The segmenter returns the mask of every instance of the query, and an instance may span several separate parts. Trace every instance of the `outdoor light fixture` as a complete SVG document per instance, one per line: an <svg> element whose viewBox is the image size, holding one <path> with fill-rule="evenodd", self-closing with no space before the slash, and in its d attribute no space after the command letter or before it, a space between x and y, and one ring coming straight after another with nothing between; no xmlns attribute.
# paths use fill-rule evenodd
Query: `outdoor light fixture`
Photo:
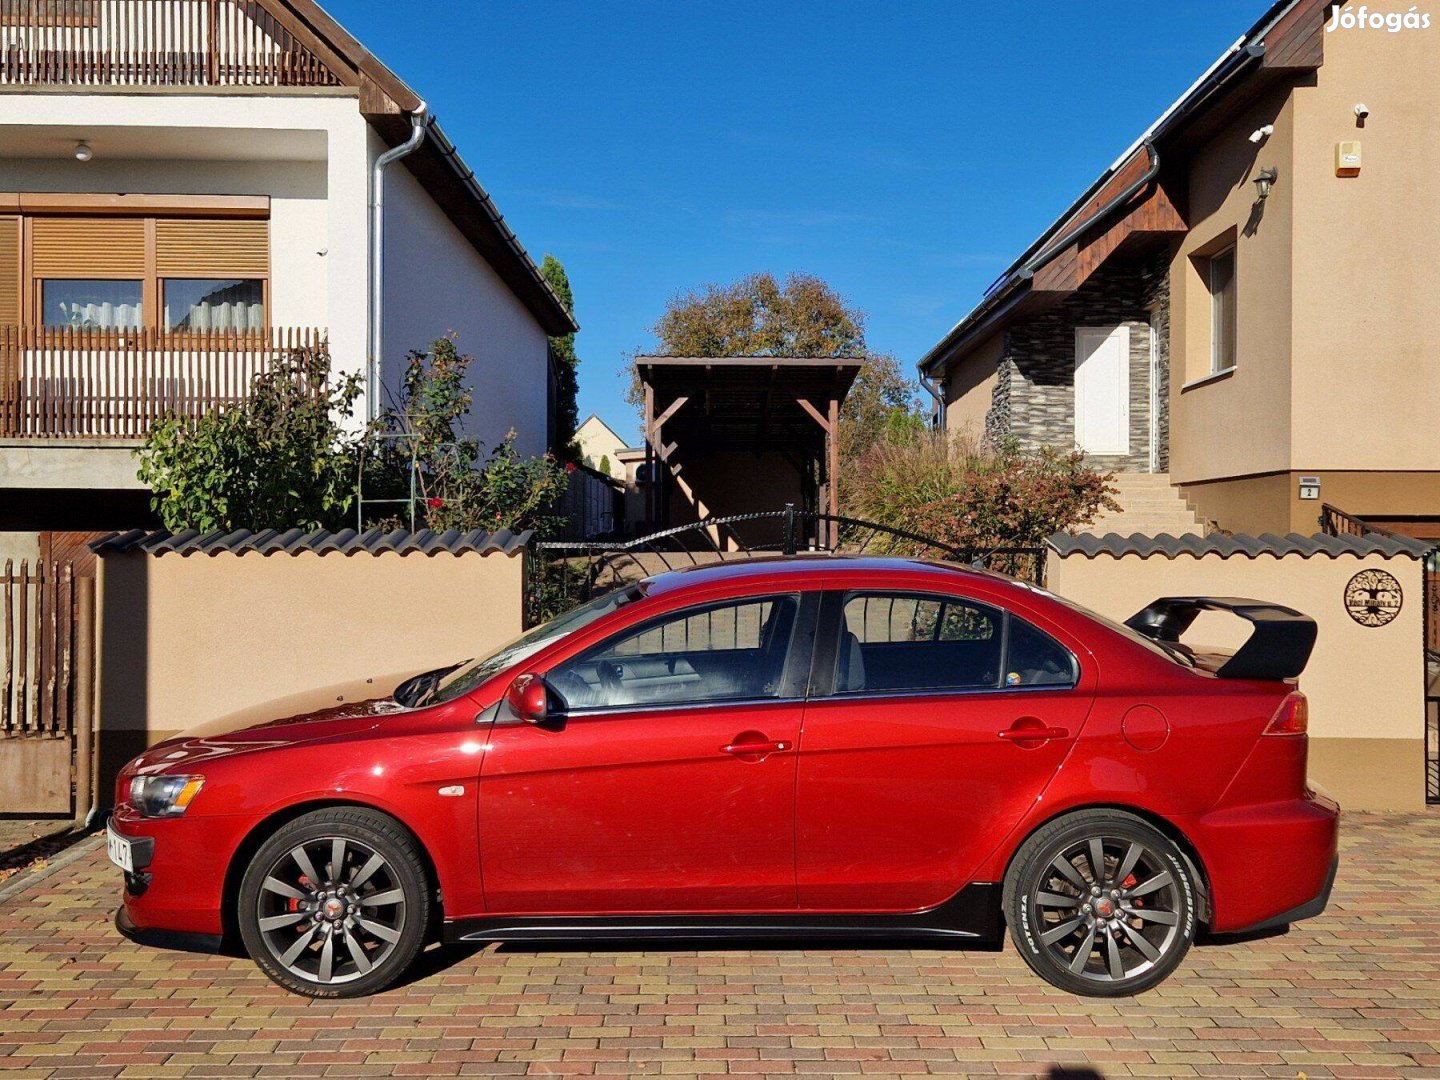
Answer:
<svg viewBox="0 0 1440 1080"><path fill-rule="evenodd" d="M74 158L80 162L89 162L93 156L93 151L90 145L85 141L81 141L76 144L73 153Z"/></svg>
<svg viewBox="0 0 1440 1080"><path fill-rule="evenodd" d="M1268 198L1273 184L1278 177L1277 171L1273 168L1261 169L1252 182L1256 185L1259 200L1264 200Z"/></svg>

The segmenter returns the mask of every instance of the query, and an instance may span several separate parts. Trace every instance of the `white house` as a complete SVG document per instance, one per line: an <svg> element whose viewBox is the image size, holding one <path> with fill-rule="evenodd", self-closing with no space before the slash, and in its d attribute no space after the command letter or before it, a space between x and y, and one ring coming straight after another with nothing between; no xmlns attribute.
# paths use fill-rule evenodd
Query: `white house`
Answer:
<svg viewBox="0 0 1440 1080"><path fill-rule="evenodd" d="M166 408L201 409L244 392L248 375L289 342L324 335L338 370L365 373L367 413L393 391L406 352L452 330L475 363L472 434L492 446L514 428L521 453L539 454L550 446L553 387L548 339L576 326L421 99L311 0L0 0L0 530L131 526L144 505L131 451L151 417Z"/></svg>

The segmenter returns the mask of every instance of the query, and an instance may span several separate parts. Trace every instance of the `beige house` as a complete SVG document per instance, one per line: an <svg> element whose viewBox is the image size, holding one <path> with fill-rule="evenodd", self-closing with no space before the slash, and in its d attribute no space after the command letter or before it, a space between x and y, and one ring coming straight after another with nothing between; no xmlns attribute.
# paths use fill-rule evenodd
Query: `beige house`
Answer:
<svg viewBox="0 0 1440 1080"><path fill-rule="evenodd" d="M577 428L574 438L579 447L581 458L589 467L605 471L601 463L608 463L609 469L608 474L622 480L630 479L619 460L620 453L627 448L626 442L607 424L596 415L592 414Z"/></svg>
<svg viewBox="0 0 1440 1080"><path fill-rule="evenodd" d="M945 426L1081 449L1122 475L1122 500L1167 496L1193 523L1241 533L1315 533L1322 503L1410 535L1440 536L1440 442L1435 437L1436 402L1440 400L1440 292L1431 284L1440 274L1440 6L1430 2L1343 7L1318 0L1279 0L1015 262L978 305L920 361L922 373L941 398Z"/></svg>
<svg viewBox="0 0 1440 1080"><path fill-rule="evenodd" d="M292 343L327 339L337 370L362 374L366 390L359 423L394 392L406 352L452 330L475 359L471 434L492 446L514 428L521 453L539 454L551 445L553 381L547 337L575 330L574 323L422 99L311 0L48 0L0 3L0 530L113 528L142 524L145 504L131 451L155 414L206 409L245 394L249 377Z"/></svg>

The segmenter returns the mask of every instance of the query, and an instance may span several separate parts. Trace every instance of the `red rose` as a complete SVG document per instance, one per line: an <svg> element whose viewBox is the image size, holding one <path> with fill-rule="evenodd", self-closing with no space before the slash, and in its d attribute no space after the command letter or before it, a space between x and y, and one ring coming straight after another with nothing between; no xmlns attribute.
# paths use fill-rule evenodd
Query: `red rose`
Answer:
<svg viewBox="0 0 1440 1080"><path fill-rule="evenodd" d="M431 509L438 509L444 506L444 500L438 497L431 497L426 500L426 505Z"/></svg>
<svg viewBox="0 0 1440 1080"><path fill-rule="evenodd" d="M571 462L567 462L565 466L566 473L571 473L575 472L577 467L575 463Z"/></svg>

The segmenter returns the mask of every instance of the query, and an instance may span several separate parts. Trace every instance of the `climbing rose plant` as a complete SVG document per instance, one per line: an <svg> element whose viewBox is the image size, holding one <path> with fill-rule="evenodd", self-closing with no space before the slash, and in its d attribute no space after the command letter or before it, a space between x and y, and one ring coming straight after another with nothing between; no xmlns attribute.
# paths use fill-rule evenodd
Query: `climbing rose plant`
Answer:
<svg viewBox="0 0 1440 1080"><path fill-rule="evenodd" d="M560 523L555 509L568 484L568 471L551 455L526 459L515 448L513 430L486 455L480 441L458 433L473 400L468 374L474 358L461 352L453 335L434 340L429 348L408 354L397 400L369 431L362 449L366 499L409 498L412 452L418 497L416 526L438 530L505 529L550 532ZM408 525L408 515L395 514L390 503L385 516L372 524L390 526Z"/></svg>

